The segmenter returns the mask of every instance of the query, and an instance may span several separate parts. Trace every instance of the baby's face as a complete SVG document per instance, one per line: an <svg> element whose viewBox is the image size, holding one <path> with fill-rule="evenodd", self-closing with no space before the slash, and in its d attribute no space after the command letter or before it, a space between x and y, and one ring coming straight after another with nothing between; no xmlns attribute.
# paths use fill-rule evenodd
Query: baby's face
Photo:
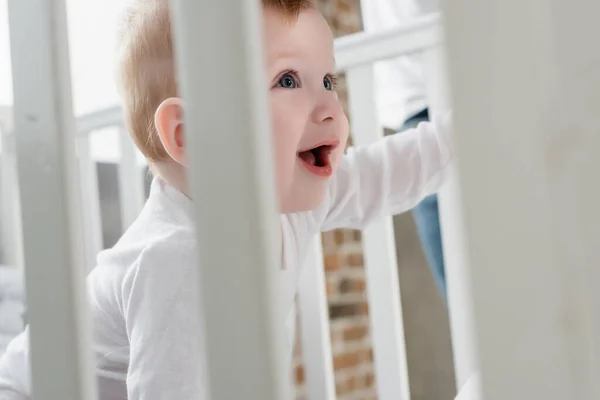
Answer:
<svg viewBox="0 0 600 400"><path fill-rule="evenodd" d="M288 213L311 210L323 200L328 181L338 166L345 147L348 135L348 121L340 104L335 90L333 36L326 22L317 10L302 11L297 21L287 21L274 11L266 10L264 14L264 43L267 60L267 77L270 89L271 122L273 131L277 191L281 212Z"/></svg>

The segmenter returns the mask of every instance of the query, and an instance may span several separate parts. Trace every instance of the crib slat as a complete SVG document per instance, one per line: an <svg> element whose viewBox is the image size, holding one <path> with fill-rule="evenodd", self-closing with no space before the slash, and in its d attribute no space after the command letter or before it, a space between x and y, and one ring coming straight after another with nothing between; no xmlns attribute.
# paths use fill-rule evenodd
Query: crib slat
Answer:
<svg viewBox="0 0 600 400"><path fill-rule="evenodd" d="M367 288L373 341L378 398L382 400L410 400L410 393L399 282L393 227L391 217L371 224L363 232L363 244L367 282ZM353 68L347 71L347 78L351 124L351 131L354 145L360 146L370 144L383 136L383 130L378 122L373 81L373 65L367 65Z"/></svg>
<svg viewBox="0 0 600 400"><path fill-rule="evenodd" d="M121 211L121 220L123 233L132 224L139 214L145 201L144 182L142 174L142 170L138 164L137 158L138 150L132 140L123 127L119 127L120 157L120 161L118 166L119 188Z"/></svg>
<svg viewBox="0 0 600 400"><path fill-rule="evenodd" d="M472 375L478 370L476 352L474 341L473 313L469 281L468 269L460 186L458 171L455 164L447 182L440 191L438 198L442 235L447 291L447 298L450 320L450 324L457 390L461 389ZM424 50L423 59L425 67L425 78L430 116L446 112L451 109L449 87L445 49L443 44Z"/></svg>
<svg viewBox="0 0 600 400"><path fill-rule="evenodd" d="M83 257L81 250L80 198L77 186L74 145L74 122L72 112L70 69L64 1L34 0L19 0L8 2L14 88L14 115L18 161L18 174L22 207L27 300L30 325L33 397L51 400L87 400L96 398L96 381L93 377L90 341L89 316L86 309Z"/></svg>
<svg viewBox="0 0 600 400"><path fill-rule="evenodd" d="M333 367L329 318L322 250L321 235L317 235L310 252L307 257L298 295L301 323L302 352L308 397L310 399L336 400L335 383Z"/></svg>
<svg viewBox="0 0 600 400"><path fill-rule="evenodd" d="M454 121L469 263L469 269L483 397L487 400L564 399L592 400L600 398L600 318L598 312L598 293L600 249L600 187L598 183L600 136L600 98L598 94L600 50L598 46L600 3L583 0L551 1L512 0L497 2L477 2L457 0L446 9L449 68L454 97Z"/></svg>
<svg viewBox="0 0 600 400"><path fill-rule="evenodd" d="M289 351L283 337L283 311L278 309L276 274L280 267L279 229L277 222L270 130L263 63L260 6L258 1L237 0L213 2L190 0L175 0L174 27L181 86L186 106L184 115L187 132L194 133L186 136L192 198L201 200L194 202L199 242L199 281L206 337L208 375L210 399L284 400L291 398L291 377L289 365L283 365L283 351Z"/></svg>
<svg viewBox="0 0 600 400"><path fill-rule="evenodd" d="M79 172L81 180L82 212L85 249L86 270L91 270L96 264L96 259L97 255L103 248L102 223L101 219L100 196L98 184L97 162L91 157L90 138L91 132L76 138Z"/></svg>
<svg viewBox="0 0 600 400"><path fill-rule="evenodd" d="M10 134L12 131L12 125L11 121L2 119L0 122L0 139L2 151L0 152L1 184L0 192L2 207L2 234L3 244L4 264L21 268L23 267L23 256L20 206L17 176L15 150L14 135ZM1 119L5 115L0 115ZM7 110L12 113L12 110Z"/></svg>

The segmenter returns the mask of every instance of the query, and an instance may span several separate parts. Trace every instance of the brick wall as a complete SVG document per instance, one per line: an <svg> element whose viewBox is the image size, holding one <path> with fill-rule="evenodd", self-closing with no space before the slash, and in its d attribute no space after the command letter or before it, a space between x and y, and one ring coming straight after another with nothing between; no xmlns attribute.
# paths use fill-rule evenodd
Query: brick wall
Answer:
<svg viewBox="0 0 600 400"><path fill-rule="evenodd" d="M376 399L374 379L373 357L369 327L368 309L360 232L349 230L339 230L325 233L322 237L330 320L333 358L337 395L339 400L361 400ZM317 5L329 23L336 37L358 32L362 29L360 14L359 0L318 0ZM295 360L295 376L297 384L297 399L304 399L304 376L300 346L297 346ZM347 112L347 95L343 75L339 81L338 93Z"/></svg>

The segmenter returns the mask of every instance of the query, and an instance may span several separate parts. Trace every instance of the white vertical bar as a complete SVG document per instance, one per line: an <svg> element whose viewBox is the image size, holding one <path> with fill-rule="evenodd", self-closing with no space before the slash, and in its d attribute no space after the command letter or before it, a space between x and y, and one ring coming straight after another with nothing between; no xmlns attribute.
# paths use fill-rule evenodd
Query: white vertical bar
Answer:
<svg viewBox="0 0 600 400"><path fill-rule="evenodd" d="M477 364L475 340L473 328L473 315L467 266L467 253L465 247L461 197L458 172L454 166L448 180L438 195L440 219L441 224L448 303L457 389L460 390L477 369ZM446 56L443 45L438 45L425 50L423 54L430 116L447 112L451 108L447 69Z"/></svg>
<svg viewBox="0 0 600 400"><path fill-rule="evenodd" d="M13 195L16 185L16 180L12 175L11 170L13 146L10 145L7 132L3 127L1 120L0 123L0 181L1 185L0 189L1 203L2 207L0 217L0 221L2 228L2 243L1 243L4 260L3 264L8 265L15 265L14 246L13 242L15 235L15 231L12 217L14 214Z"/></svg>
<svg viewBox="0 0 600 400"><path fill-rule="evenodd" d="M462 188L475 322L484 399L489 400L504 399L587 400L600 398L598 288L600 249L600 187L598 183L600 136L600 98L598 94L600 50L598 46L600 3L581 0L565 2L558 0L507 0L499 2L479 2L456 0L446 9L450 73L452 79L455 131Z"/></svg>
<svg viewBox="0 0 600 400"><path fill-rule="evenodd" d="M363 245L365 260L370 319L373 341L378 398L382 400L409 400L410 396L403 321L395 244L392 219L389 217L373 223L363 231ZM367 65L349 69L347 75L352 135L354 145L358 146L367 145L383 137L383 130L378 122L373 82L373 65Z"/></svg>
<svg viewBox="0 0 600 400"><path fill-rule="evenodd" d="M81 181L82 210L86 266L86 270L91 270L96 264L96 259L97 255L103 248L103 244L100 202L100 196L98 185L97 162L91 157L90 139L91 131L77 137L77 145L78 163Z"/></svg>
<svg viewBox="0 0 600 400"><path fill-rule="evenodd" d="M4 264L21 268L23 267L23 256L21 224L19 194L17 178L14 136L7 126L9 122L0 121L0 140L2 150L0 154L0 163L2 176L1 180L2 212L1 216L3 240L3 249L5 256L5 260Z"/></svg>
<svg viewBox="0 0 600 400"><path fill-rule="evenodd" d="M308 399L332 400L336 398L334 373L333 368L330 330L322 247L320 233L315 239L312 247L307 257L299 288L298 296L301 321L302 356L304 363Z"/></svg>
<svg viewBox="0 0 600 400"><path fill-rule="evenodd" d="M470 290L470 277L468 273L468 256L466 248L461 197L458 174L454 165L444 188L438 193L438 203L442 233L447 290L447 300L449 312L451 337L452 341L455 372L456 388L460 391L467 381L478 369L476 342L474 327L472 298Z"/></svg>
<svg viewBox="0 0 600 400"><path fill-rule="evenodd" d="M137 153L138 151L133 141L127 133L124 127L120 126L118 131L120 147L120 161L118 166L119 188L120 199L122 228L123 232L133 223L138 216L142 208L145 201L144 186L144 181L142 175L142 171L137 161L138 157Z"/></svg>
<svg viewBox="0 0 600 400"><path fill-rule="evenodd" d="M262 43L260 2L243 0L208 2L192 0L175 0L174 23L180 80L186 107L184 112L187 132L195 133L187 136L192 197L198 199L195 203L199 250L201 300L205 325L207 362L210 399L286 400L291 398L291 365L283 365L283 351L292 351L283 339L284 310L278 310L280 302L275 296L282 249L277 223L270 129Z"/></svg>
<svg viewBox="0 0 600 400"><path fill-rule="evenodd" d="M65 5L63 1L37 0L12 0L8 3L12 57L12 66L14 85L14 114L18 168L24 239L26 286L30 331L31 364L33 397L54 400L86 400L96 398L96 382L93 378L89 322L86 307L83 260L81 249L79 216L80 198L77 186L74 145L74 122L72 114L69 55L67 38Z"/></svg>

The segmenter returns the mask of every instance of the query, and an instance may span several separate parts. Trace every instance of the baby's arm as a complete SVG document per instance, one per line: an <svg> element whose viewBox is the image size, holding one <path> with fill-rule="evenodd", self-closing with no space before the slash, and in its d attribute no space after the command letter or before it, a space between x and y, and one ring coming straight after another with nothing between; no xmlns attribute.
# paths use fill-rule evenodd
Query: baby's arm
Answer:
<svg viewBox="0 0 600 400"><path fill-rule="evenodd" d="M312 214L323 231L342 227L360 229L375 218L386 215L393 215L409 210L418 204L422 199L438 190L446 178L452 156L450 141L451 115L449 113L430 122L421 123L417 128L386 137L369 146L349 149L332 180L324 202Z"/></svg>

